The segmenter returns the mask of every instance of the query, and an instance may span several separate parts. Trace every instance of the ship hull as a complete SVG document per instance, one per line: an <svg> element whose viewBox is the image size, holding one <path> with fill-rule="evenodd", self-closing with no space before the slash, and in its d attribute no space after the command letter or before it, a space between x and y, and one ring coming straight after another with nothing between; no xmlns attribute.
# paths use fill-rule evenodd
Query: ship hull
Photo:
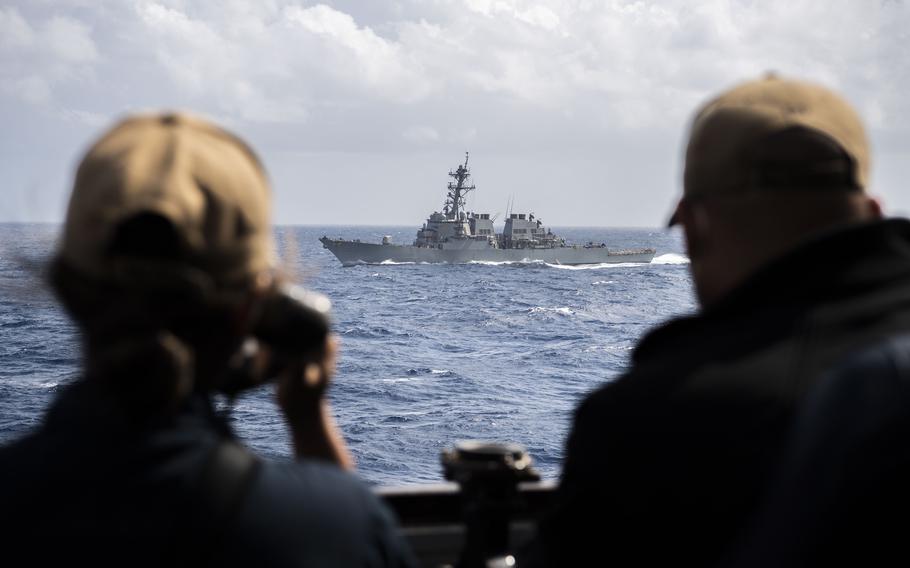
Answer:
<svg viewBox="0 0 910 568"><path fill-rule="evenodd" d="M402 263L448 263L455 264L475 262L541 262L552 264L572 265L614 263L649 263L655 254L654 249L644 249L629 251L616 251L601 247L570 246L547 248L501 249L490 246L484 241L466 240L462 243L445 243L443 248L419 247L411 245L378 244L323 237L320 240L326 248L336 256L344 267L363 264Z"/></svg>

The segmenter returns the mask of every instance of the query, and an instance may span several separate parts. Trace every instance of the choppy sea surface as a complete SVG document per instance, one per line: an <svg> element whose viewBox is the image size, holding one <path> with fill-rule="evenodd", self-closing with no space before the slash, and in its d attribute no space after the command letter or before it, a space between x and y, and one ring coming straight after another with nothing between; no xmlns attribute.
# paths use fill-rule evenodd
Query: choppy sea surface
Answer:
<svg viewBox="0 0 910 568"><path fill-rule="evenodd" d="M398 484L442 481L439 452L463 439L511 441L526 446L544 478L557 478L573 409L585 394L614 378L627 366L632 348L642 334L662 321L695 309L680 233L655 229L553 228L572 243L604 242L611 248L655 247L658 254L651 263L568 267L535 263L446 265L408 264L343 267L317 240L322 234L375 242L387 234L398 244L413 241L414 227L278 227L275 235L284 264L304 285L332 297L335 330L341 340L341 358L330 396L340 426L356 458L361 476L373 483ZM39 426L45 409L61 387L79 376L79 336L41 280L40 272L54 249L59 226L39 224L0 224L0 445ZM233 408L234 423L243 438L262 455L278 459L290 458L290 442L268 386L239 397Z"/></svg>

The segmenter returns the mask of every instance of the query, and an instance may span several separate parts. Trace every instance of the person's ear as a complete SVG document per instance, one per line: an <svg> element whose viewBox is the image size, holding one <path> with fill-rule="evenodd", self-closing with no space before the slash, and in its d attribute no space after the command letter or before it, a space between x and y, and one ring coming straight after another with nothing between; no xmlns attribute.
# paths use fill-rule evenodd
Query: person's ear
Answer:
<svg viewBox="0 0 910 568"><path fill-rule="evenodd" d="M881 219L884 217L882 204L880 198L869 196L866 203L866 208L867 214L870 219Z"/></svg>

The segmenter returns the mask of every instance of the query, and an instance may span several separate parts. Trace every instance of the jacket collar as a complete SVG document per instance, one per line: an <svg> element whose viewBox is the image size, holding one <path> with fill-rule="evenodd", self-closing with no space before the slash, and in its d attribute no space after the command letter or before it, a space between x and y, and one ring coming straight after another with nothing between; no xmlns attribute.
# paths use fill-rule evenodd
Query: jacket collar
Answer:
<svg viewBox="0 0 910 568"><path fill-rule="evenodd" d="M674 319L643 337L633 354L633 362L638 363L675 351L694 350L704 352L716 346L704 344L705 335L712 336L720 343L734 342L745 333L745 318L767 319L777 323L778 335L786 333L798 316L821 304L848 297L902 280L910 280L910 221L903 219L890 219L850 227L825 234L809 241L767 265L712 307L694 315Z"/></svg>

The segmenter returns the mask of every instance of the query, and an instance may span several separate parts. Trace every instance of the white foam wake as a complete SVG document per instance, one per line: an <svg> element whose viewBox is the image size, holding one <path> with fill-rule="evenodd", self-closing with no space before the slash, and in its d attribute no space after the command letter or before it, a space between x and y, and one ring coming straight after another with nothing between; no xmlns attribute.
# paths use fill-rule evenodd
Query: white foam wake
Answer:
<svg viewBox="0 0 910 568"><path fill-rule="evenodd" d="M647 263L599 263L597 264L569 265L555 264L546 264L547 267L567 270L587 270L613 268L625 268L641 266Z"/></svg>
<svg viewBox="0 0 910 568"><path fill-rule="evenodd" d="M542 260L538 260L522 259L524 260L508 261L490 261L472 260L467 262L467 264L472 264L492 266L513 265L546 265Z"/></svg>
<svg viewBox="0 0 910 568"><path fill-rule="evenodd" d="M690 262L689 258L682 254L668 253L656 257L651 260L651 264L666 265L670 265L689 264Z"/></svg>

